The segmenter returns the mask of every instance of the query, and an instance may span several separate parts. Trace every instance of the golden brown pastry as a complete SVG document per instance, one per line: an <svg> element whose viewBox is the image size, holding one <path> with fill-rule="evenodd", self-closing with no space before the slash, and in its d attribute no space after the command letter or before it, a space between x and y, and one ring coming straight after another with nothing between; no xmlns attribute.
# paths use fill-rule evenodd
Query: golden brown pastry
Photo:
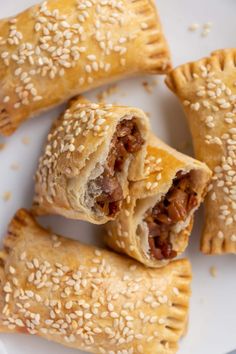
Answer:
<svg viewBox="0 0 236 354"><path fill-rule="evenodd" d="M54 235L40 227L26 211L20 209L10 224L7 236L4 242L4 248L1 252L0 282L1 302L0 331L5 332L34 334L70 347L87 351L92 353L149 354L171 354L177 351L179 338L183 335L187 319L190 293L191 271L190 263L186 260L178 260L159 270L148 269L132 260L108 251L84 245L78 242Z"/></svg>
<svg viewBox="0 0 236 354"><path fill-rule="evenodd" d="M128 181L143 177L144 162L146 151L146 141L149 128L149 122L144 112L136 108L103 104L95 104L80 98L72 101L70 106L65 113L54 125L48 137L48 141L43 155L40 160L39 166L36 176L36 194L34 202L34 213L39 214L58 214L75 219L80 219L99 224L104 223L115 218L120 210L122 201L128 193Z"/></svg>
<svg viewBox="0 0 236 354"><path fill-rule="evenodd" d="M153 1L149 0L48 0L25 11L14 18L0 20L0 134L11 135L19 125L28 118L62 102L73 96L90 89L115 80L141 73L166 73L170 68L170 54Z"/></svg>
<svg viewBox="0 0 236 354"><path fill-rule="evenodd" d="M227 49L213 52L211 56L192 63L185 64L171 72L167 80L167 84L180 100L184 108L189 124L192 135L196 158L206 162L213 172L213 178L206 201L205 207L206 215L205 224L202 237L201 247L202 253L211 254L236 253L236 195L235 191L236 175L236 77L236 49Z"/></svg>
<svg viewBox="0 0 236 354"><path fill-rule="evenodd" d="M106 241L110 247L117 251L124 253L134 258L144 264L151 267L160 267L165 265L172 259L180 255L188 245L188 241L192 228L194 213L204 198L208 184L210 180L211 172L206 165L180 153L171 148L155 137L152 134L148 140L147 155L145 161L146 178L131 184L130 192L124 201L119 215L117 219L108 223Z"/></svg>

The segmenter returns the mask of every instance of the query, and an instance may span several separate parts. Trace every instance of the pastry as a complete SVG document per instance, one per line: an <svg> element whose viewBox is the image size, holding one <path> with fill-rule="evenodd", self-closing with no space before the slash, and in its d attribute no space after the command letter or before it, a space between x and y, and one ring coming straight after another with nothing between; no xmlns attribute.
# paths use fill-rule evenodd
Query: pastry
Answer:
<svg viewBox="0 0 236 354"><path fill-rule="evenodd" d="M72 97L90 89L118 79L142 73L154 74L167 72L171 68L169 50L163 34L159 18L153 1L149 0L48 0L39 5L34 6L13 18L0 20L0 134L11 135L23 121L32 116L51 107L61 103Z"/></svg>
<svg viewBox="0 0 236 354"><path fill-rule="evenodd" d="M106 241L110 247L119 252L125 253L146 265L152 267L160 267L165 265L172 259L178 256L184 251L187 246L190 233L192 229L193 219L194 213L199 206L205 195L208 184L210 180L211 172L206 165L180 153L171 148L155 137L152 134L148 140L147 155L145 161L145 166L146 178L131 184L129 194L124 201L122 205L121 211L116 220L109 222L107 226L107 232Z"/></svg>
<svg viewBox="0 0 236 354"><path fill-rule="evenodd" d="M178 260L159 270L148 269L130 259L105 250L95 248L50 233L38 225L28 212L20 209L10 224L7 236L4 242L4 248L0 254L1 261L0 274L1 307L0 326L1 332L34 334L70 347L93 353L148 354L169 354L176 353L179 339L184 333L187 321L190 294L191 268L188 260Z"/></svg>
<svg viewBox="0 0 236 354"><path fill-rule="evenodd" d="M209 189L205 204L205 223L201 243L201 249L204 254L213 254L236 253L236 195L235 191L236 175L236 68L236 49L227 49L213 52L211 56L192 63L185 64L172 71L167 79L167 84L180 100L184 108L192 135L196 158L203 161L210 167L213 172L213 179Z"/></svg>
<svg viewBox="0 0 236 354"><path fill-rule="evenodd" d="M40 161L38 170L36 174L36 193L33 210L37 215L44 214L59 214L69 218L85 220L94 223L101 224L114 219L120 210L121 203L128 193L128 181L142 178L146 151L146 141L149 128L149 122L144 112L136 108L103 104L93 104L81 97L72 101L70 106L65 113L54 125L48 137L48 141L43 155Z"/></svg>

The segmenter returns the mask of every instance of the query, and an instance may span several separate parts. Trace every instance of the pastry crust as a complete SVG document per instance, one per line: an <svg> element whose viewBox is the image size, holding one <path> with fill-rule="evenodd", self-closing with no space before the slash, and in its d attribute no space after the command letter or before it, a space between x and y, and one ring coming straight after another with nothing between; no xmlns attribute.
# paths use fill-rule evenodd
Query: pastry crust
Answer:
<svg viewBox="0 0 236 354"><path fill-rule="evenodd" d="M213 52L211 56L192 63L188 63L179 67L171 72L166 81L168 86L177 96L183 105L192 134L196 157L204 162L210 167L213 172L213 179L209 189L205 204L205 222L201 244L202 253L211 254L236 253L236 212L235 214L236 204L235 184L236 178L236 157L235 153L236 133L236 49L226 49Z"/></svg>
<svg viewBox="0 0 236 354"><path fill-rule="evenodd" d="M188 260L178 260L159 270L147 269L135 261L108 251L84 245L78 242L54 235L39 226L27 211L19 210L10 224L7 236L4 242L4 248L1 252L0 282L1 302L0 331L5 332L34 334L70 347L87 351L93 353L121 353L170 354L177 352L179 338L184 334L189 305L191 274L191 267Z"/></svg>
<svg viewBox="0 0 236 354"><path fill-rule="evenodd" d="M97 206L96 198L103 192L103 186L98 186L96 180L105 171L113 137L116 132L119 123L134 119L143 140L143 144L138 152L128 153L120 171L114 172L123 190L123 199L128 193L128 181L142 178L144 162L146 151L146 141L149 128L149 122L144 112L136 108L103 104L93 104L81 97L73 100L63 116L55 122L49 135L47 144L43 155L40 159L38 170L36 174L35 195L33 210L35 214L59 214L69 218L85 220L97 224L102 224L113 219L119 211L121 202L119 201L119 208L115 214L110 214Z"/></svg>
<svg viewBox="0 0 236 354"><path fill-rule="evenodd" d="M169 50L154 3L149 0L121 0L117 1L87 0L49 0L40 5L34 6L13 18L0 20L0 134L9 135L26 119L85 91L112 81L141 73L160 74L166 73L171 67Z"/></svg>
<svg viewBox="0 0 236 354"><path fill-rule="evenodd" d="M161 267L169 263L168 259L159 260L151 254L149 239L149 232L145 217L150 209L160 202L174 184L174 181L179 173L185 174L189 174L191 186L196 195L196 201L195 205L187 215L186 219L175 224L171 231L170 240L174 250L177 256L183 253L188 244L188 240L192 229L193 221L193 215L205 196L207 187L211 176L211 172L208 167L204 164L180 153L168 146L153 135L152 134L148 140L147 154L145 162L146 179L132 183L129 195L123 203L122 210L117 219L107 224L107 235L105 239L108 245L116 251L127 254L144 264L150 267Z"/></svg>

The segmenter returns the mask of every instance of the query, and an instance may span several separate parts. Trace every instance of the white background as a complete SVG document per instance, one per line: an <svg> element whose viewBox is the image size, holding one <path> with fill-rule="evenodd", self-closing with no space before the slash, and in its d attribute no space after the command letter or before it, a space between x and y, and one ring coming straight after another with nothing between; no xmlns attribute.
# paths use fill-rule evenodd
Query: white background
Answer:
<svg viewBox="0 0 236 354"><path fill-rule="evenodd" d="M190 257L193 265L193 280L190 319L188 336L181 341L179 354L225 354L231 350L236 349L236 256L210 257L199 254L199 239L202 226L202 211L196 217L194 230L186 256ZM174 65L197 59L216 49L236 46L236 0L158 0L157 3L173 56ZM19 207L30 207L33 194L33 177L40 151L52 120L57 117L61 107L27 123L19 129L15 135L7 139L0 137L0 143L6 143L6 148L0 152L0 236L4 236L8 222ZM185 150L190 140L187 127L179 104L175 98L164 85L162 79L158 78L158 83L152 94L148 94L141 85L144 80L152 81L152 78L138 78L119 83L119 91L109 98L110 102L120 102L131 105L136 105L150 113L152 126L157 135L170 144L175 147L191 153L191 149ZM22 335L0 335L8 354L78 354L83 352L68 349L41 339ZM59 217L48 217L41 220L45 226L49 225L57 232L88 242L99 243L101 228L95 228L83 222L70 221ZM0 11L1 17L10 16L37 2L37 0L0 0ZM203 24L209 21L213 22L212 30L206 38L201 37L201 30L191 33L186 29L194 22ZM5 191L12 191L12 199L7 202L3 201L2 196ZM212 265L216 267L217 278L210 276L209 269ZM9 166L13 163L18 163L20 167L19 171L12 171ZM27 136L30 140L30 145L24 145L21 140ZM0 347L0 354L6 353Z"/></svg>

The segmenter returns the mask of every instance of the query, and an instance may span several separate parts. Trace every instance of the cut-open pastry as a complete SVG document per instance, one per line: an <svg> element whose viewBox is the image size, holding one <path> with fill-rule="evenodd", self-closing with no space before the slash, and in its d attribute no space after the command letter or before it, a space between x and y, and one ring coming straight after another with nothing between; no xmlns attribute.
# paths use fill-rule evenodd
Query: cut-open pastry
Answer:
<svg viewBox="0 0 236 354"><path fill-rule="evenodd" d="M49 0L34 6L13 18L0 20L0 134L9 135L26 119L87 90L118 79L142 73L165 73L171 68L169 51L156 10L154 2L150 0L110 0L106 1L92 0Z"/></svg>
<svg viewBox="0 0 236 354"><path fill-rule="evenodd" d="M236 58L236 49L227 49L213 52L211 56L192 63L188 63L179 67L172 71L166 81L168 86L177 96L180 100L184 108L190 128L193 139L196 157L207 164L213 172L213 179L206 199L205 208L205 224L202 237L201 246L202 253L211 254L236 253L236 195L235 191L236 175Z"/></svg>
<svg viewBox="0 0 236 354"><path fill-rule="evenodd" d="M161 267L182 253L188 244L188 240L192 227L194 213L199 206L205 195L208 184L210 180L211 172L208 167L204 164L180 153L171 148L152 135L148 139L147 156L146 154L145 165L146 178L131 184L129 194L122 204L121 212L115 220L108 223L106 241L108 245L117 251L127 254L148 266L155 267Z"/></svg>
<svg viewBox="0 0 236 354"><path fill-rule="evenodd" d="M182 260L174 261L165 268L156 270L149 269L130 259L105 250L84 245L78 242L54 235L39 226L31 216L24 210L19 210L10 224L7 236L4 242L4 248L0 253L0 287L1 299L0 332L34 334L67 346L93 353L150 354L169 354L176 353L178 346L178 341L185 331L188 313L191 277L191 268L188 260Z"/></svg>
<svg viewBox="0 0 236 354"><path fill-rule="evenodd" d="M127 196L129 180L135 180L142 177L144 172L144 161L146 153L146 141L149 128L148 119L142 110L130 107L91 103L83 98L79 98L72 101L70 106L62 117L52 127L44 153L40 161L38 170L36 174L36 194L34 202L34 212L38 214L56 213L70 218L81 219L100 224L104 223L115 218L120 210L123 199Z"/></svg>

